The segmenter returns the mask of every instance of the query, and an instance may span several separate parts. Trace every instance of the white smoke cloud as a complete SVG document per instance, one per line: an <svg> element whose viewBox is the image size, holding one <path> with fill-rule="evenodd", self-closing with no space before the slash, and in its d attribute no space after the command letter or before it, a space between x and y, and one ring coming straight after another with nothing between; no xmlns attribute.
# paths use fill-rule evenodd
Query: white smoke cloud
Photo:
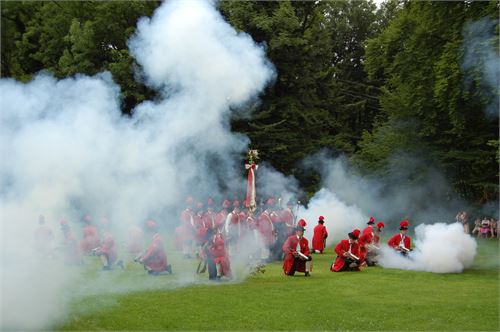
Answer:
<svg viewBox="0 0 500 332"><path fill-rule="evenodd" d="M2 214L1 259L2 292L1 327L7 329L46 328L66 315L64 308L73 297L100 291L99 283L92 287L83 283L80 288L73 283L85 269L42 263L35 257L30 245L38 214L43 214L61 242L58 221L63 218L68 219L76 236L80 235L78 221L84 213L90 212L96 220L103 216L108 217L115 234L125 234L128 226L154 216L163 226L172 227L177 224L180 206L187 194L224 197L219 188L246 187L241 174L240 156L247 149L248 139L229 131L230 108L253 100L273 78L274 70L261 46L255 44L248 35L237 32L224 21L211 2L199 1L170 1L162 4L151 19L141 19L136 33L130 41L130 50L142 67L146 82L160 91L163 99L145 102L137 106L131 118L121 117L118 86L112 82L109 72L92 77L78 76L58 81L46 74L40 74L26 84L7 79L0 80L0 151L3 157L0 167L0 209ZM194 280L193 271L185 271L179 266L173 270L188 283ZM107 281L119 290L130 290L142 287L147 283L117 284Z"/></svg>
<svg viewBox="0 0 500 332"><path fill-rule="evenodd" d="M379 261L380 265L386 268L393 268L423 271L438 273L460 273L466 268L471 266L476 253L477 245L476 241L471 236L464 233L462 225L457 223L451 224L436 223L431 225L421 224L417 226L415 230L416 238L414 241L414 250L409 254L408 258L403 256L396 252L391 248L385 247Z"/></svg>
<svg viewBox="0 0 500 332"><path fill-rule="evenodd" d="M369 217L364 214L358 206L354 205L350 205L340 200L336 194L327 189L323 188L315 194L308 204L307 208L303 207L299 208L299 217L304 218L307 222L305 237L311 241L313 236L313 230L317 223L319 216L325 216L325 225L329 234L326 243L328 247L342 239L347 238L347 234L356 228L361 230L365 227Z"/></svg>

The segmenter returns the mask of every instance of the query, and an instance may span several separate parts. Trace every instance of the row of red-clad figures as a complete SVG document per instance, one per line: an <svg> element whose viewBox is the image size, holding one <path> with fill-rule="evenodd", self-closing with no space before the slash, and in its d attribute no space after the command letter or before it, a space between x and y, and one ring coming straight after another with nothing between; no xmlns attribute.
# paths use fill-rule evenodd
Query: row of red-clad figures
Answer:
<svg viewBox="0 0 500 332"><path fill-rule="evenodd" d="M123 260L119 259L118 248L114 237L110 231L109 227L109 223L106 218L102 218L98 226L94 224L91 215L85 215L82 219L83 224L81 240L78 240L70 225L67 220L60 220L60 227L63 235L63 239L61 245L54 249L54 235L50 227L46 225L44 216L39 216L39 224L34 234L35 246L35 250L41 255L45 257L51 257L54 252L60 252L65 263L69 265L80 265L84 263L84 255L100 256L103 270L110 270L115 267L124 268ZM163 239L161 235L158 231L158 225L154 220L149 220L141 227L133 224L128 231L128 237L126 243L126 252L135 256L135 261L142 264L147 271L151 274L172 273L171 265L168 262ZM144 228L151 236L151 242L144 251Z"/></svg>
<svg viewBox="0 0 500 332"><path fill-rule="evenodd" d="M275 199L268 199L265 206L261 212L257 214L251 213L245 206L245 202L233 201L232 203L227 199L223 201L220 210L215 210L213 200L209 197L206 208L200 201L194 206L192 197L188 197L186 201L186 208L180 213L180 224L175 231L175 248L180 251L187 257L191 257L205 241L206 235L209 231L214 234L224 239L227 249L231 255L239 253L245 240L258 238L262 244L260 259L265 260L275 259L277 256L281 257L281 246L288 236L293 233L294 223L293 203L289 202L284 209L276 208Z"/></svg>
<svg viewBox="0 0 500 332"><path fill-rule="evenodd" d="M335 245L334 251L337 256L332 263L330 269L333 272L358 271L365 266L372 266L376 264L380 253L380 237L382 230L385 226L383 222L379 221L375 226L375 219L371 217L363 231L356 229L348 233L347 238L340 241ZM284 274L291 276L298 272L303 272L306 277L310 275L312 259L311 253L323 253L328 233L324 224L324 216L319 216L318 225L315 226L311 250L309 247L308 241L304 236L306 221L301 219L295 229L295 235L290 236L284 244L282 249L285 254L283 265ZM411 238L406 233L410 224L406 219L400 222L399 233L391 237L388 241L388 245L396 251L403 255L407 256L411 249Z"/></svg>

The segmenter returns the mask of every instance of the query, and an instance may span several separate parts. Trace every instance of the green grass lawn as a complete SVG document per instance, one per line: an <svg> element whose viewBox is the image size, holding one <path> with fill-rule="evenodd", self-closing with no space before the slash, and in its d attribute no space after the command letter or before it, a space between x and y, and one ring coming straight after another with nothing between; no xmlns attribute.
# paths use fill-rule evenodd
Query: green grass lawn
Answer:
<svg viewBox="0 0 500 332"><path fill-rule="evenodd" d="M478 254L473 267L459 274L441 274L371 267L357 273L332 273L328 270L334 254L314 255L314 269L310 278L305 278L302 274L292 277L283 276L280 262L269 264L265 273L252 276L239 283L208 283L206 274L198 279L189 274L182 277L178 274L153 277L147 276L137 266L130 264L125 271L116 271L88 274L93 286L85 291L86 296L74 302L67 320L58 326L57 330L412 330L499 331L499 263L498 240L479 240ZM170 257L174 266L193 264L172 253ZM142 291L129 291L130 285ZM187 284L179 282L188 278Z"/></svg>

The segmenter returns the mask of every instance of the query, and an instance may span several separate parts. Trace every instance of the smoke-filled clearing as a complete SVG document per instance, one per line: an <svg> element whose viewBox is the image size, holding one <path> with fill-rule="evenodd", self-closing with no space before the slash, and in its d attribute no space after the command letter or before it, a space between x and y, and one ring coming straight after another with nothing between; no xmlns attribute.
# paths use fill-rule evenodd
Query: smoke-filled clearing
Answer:
<svg viewBox="0 0 500 332"><path fill-rule="evenodd" d="M48 263L40 259L33 250L32 241L38 215L43 214L56 237L54 247L63 241L59 226L60 219L66 219L77 238L81 233L80 217L89 212L98 223L101 217L109 218L111 231L121 244L129 226L143 223L148 218L156 218L164 233L172 234L185 198L188 194L206 199L208 195L218 198L227 195L220 188L246 188L242 176L241 156L247 149L248 139L229 131L230 110L253 101L275 75L262 47L255 44L247 34L237 32L225 22L209 1L170 1L162 4L151 17L139 20L137 32L129 42L130 50L144 71L141 75L150 86L158 90L164 99L144 102L136 107L131 118L121 116L118 87L107 72L89 78L79 75L59 81L46 74L40 74L26 85L9 79L0 80L0 151L3 156L0 171L2 224L1 251L2 288L1 327L7 329L23 329L44 328L65 317L67 303L76 297L103 292L130 291L155 287L155 282L142 275L146 282L116 282L108 275L81 278L86 268L65 266L57 261ZM192 267L174 267L177 277L168 281L175 286L188 285L196 279Z"/></svg>

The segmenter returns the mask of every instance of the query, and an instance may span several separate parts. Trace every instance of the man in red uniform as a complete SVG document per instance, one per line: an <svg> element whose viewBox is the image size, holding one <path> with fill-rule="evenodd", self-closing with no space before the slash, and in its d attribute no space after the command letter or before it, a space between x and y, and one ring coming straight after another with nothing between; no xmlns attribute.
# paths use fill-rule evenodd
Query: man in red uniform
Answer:
<svg viewBox="0 0 500 332"><path fill-rule="evenodd" d="M92 225L92 217L89 215L85 215L83 218L85 225L83 228L83 237L80 243L80 248L84 254L91 254L93 249L97 248L100 244L100 241L98 231L96 227Z"/></svg>
<svg viewBox="0 0 500 332"><path fill-rule="evenodd" d="M260 215L258 218L257 229L260 237L263 241L263 247L261 250L261 260L265 261L269 260L270 256L270 250L273 246L275 241L275 237L274 226L271 219L270 215L270 211L266 208Z"/></svg>
<svg viewBox="0 0 500 332"><path fill-rule="evenodd" d="M217 273L216 278L220 280L230 280L231 276L230 262L228 254L225 248L225 243L223 237L221 233L218 233L211 236L209 241L208 248L209 254L211 258L214 261Z"/></svg>
<svg viewBox="0 0 500 332"><path fill-rule="evenodd" d="M404 220L400 222L400 232L389 239L388 244L391 247L405 256L411 251L411 239L410 237L406 235L409 224L408 220Z"/></svg>
<svg viewBox="0 0 500 332"><path fill-rule="evenodd" d="M378 247L380 243L380 237L382 229L383 227L384 229L385 225L383 222L379 221L376 226L376 228L374 232L374 239L373 241L374 245Z"/></svg>
<svg viewBox="0 0 500 332"><path fill-rule="evenodd" d="M294 227L295 217L293 211L294 201L290 200L287 204L287 207L281 211L280 216L281 214L281 219L284 223L286 225L287 231L287 237L293 234L294 232Z"/></svg>
<svg viewBox="0 0 500 332"><path fill-rule="evenodd" d="M123 269L124 268L123 263L121 260L117 262L118 256L116 247L113 235L110 233L107 219L103 218L101 221L101 228L104 234L102 242L100 246L94 249L94 254L101 257L101 260L103 264L103 270L111 270L114 263L115 264Z"/></svg>
<svg viewBox="0 0 500 332"><path fill-rule="evenodd" d="M318 253L322 254L324 249L325 249L326 243L326 238L328 237L328 233L326 228L324 225L324 217L320 216L318 221L318 225L315 226L314 231L312 242L313 253Z"/></svg>
<svg viewBox="0 0 500 332"><path fill-rule="evenodd" d="M239 205L239 201L235 200L233 203L233 210L227 215L225 224L224 233L225 238L228 245L228 249L230 254L231 255L235 254L239 252L238 243L240 239L241 235L241 225Z"/></svg>
<svg viewBox="0 0 500 332"><path fill-rule="evenodd" d="M215 231L218 232L223 232L228 213L228 210L230 206L230 201L226 199L225 199L222 204L222 209L216 214L215 223L216 228Z"/></svg>
<svg viewBox="0 0 500 332"><path fill-rule="evenodd" d="M310 265L312 258L309 254L309 248L308 241L303 235L305 230L304 227L298 226L296 228L296 234L289 237L284 243L282 248L284 253L283 268L285 274L289 276L293 276L297 272L304 272L306 277L310 277Z"/></svg>
<svg viewBox="0 0 500 332"><path fill-rule="evenodd" d="M339 242L335 247L335 252L337 256L334 262L331 266L330 270L333 272L354 271L360 271L359 267L361 263L359 255L359 246L357 242L360 232L358 229L354 229L352 232L348 233L348 239L344 239Z"/></svg>
<svg viewBox="0 0 500 332"><path fill-rule="evenodd" d="M204 216L204 223L206 228L209 229L215 229L216 225L216 214L213 207L214 203L213 199L210 196L207 201L207 210Z"/></svg>
<svg viewBox="0 0 500 332"><path fill-rule="evenodd" d="M181 212L180 217L181 224L176 228L175 232L178 237L177 241L180 245L184 258L190 258L193 251L193 244L195 237L195 223L194 218L195 212L192 210L193 198L189 195L186 200L186 208Z"/></svg>
<svg viewBox="0 0 500 332"><path fill-rule="evenodd" d="M167 258L162 237L157 230L157 223L153 220L148 220L146 224L149 231L154 232L153 236L152 241L145 253L135 260L144 265L145 270L147 270L150 275L157 275L163 272L172 273L171 265L167 263Z"/></svg>
<svg viewBox="0 0 500 332"><path fill-rule="evenodd" d="M363 230L361 235L358 240L358 242L360 249L360 256L362 263L371 266L375 264L373 260L374 255L369 253L374 249L373 244L373 239L374 235L372 227L375 221L374 217L372 215L367 223L368 226Z"/></svg>

